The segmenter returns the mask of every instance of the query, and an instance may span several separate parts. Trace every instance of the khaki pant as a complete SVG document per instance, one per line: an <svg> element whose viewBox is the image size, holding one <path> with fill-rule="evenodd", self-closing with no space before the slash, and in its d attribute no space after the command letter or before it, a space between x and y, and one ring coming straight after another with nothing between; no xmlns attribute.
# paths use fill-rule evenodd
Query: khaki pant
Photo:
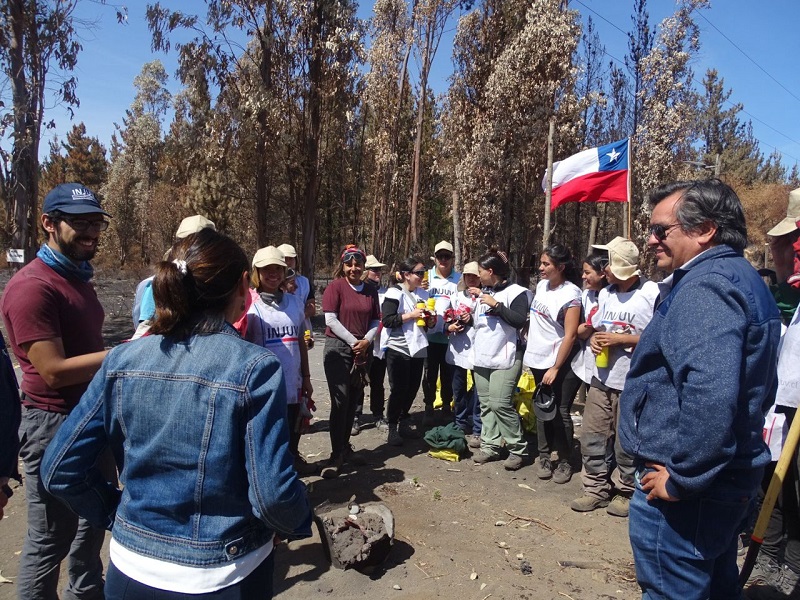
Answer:
<svg viewBox="0 0 800 600"><path fill-rule="evenodd" d="M613 390L603 391L595 387L590 387L587 395L581 428L581 448L583 467L581 475L585 494L605 499L610 497L613 485L624 495L630 497L634 489L634 469L632 457L622 450L617 433L620 392ZM617 469L613 471L615 462Z"/></svg>
<svg viewBox="0 0 800 600"><path fill-rule="evenodd" d="M504 439L508 452L524 457L527 453L527 444L523 438L523 432L519 415L515 409L512 397L522 370L521 356L518 357L510 369L491 369L483 367L475 367L473 371L475 384L479 400L482 426L481 433L481 450L488 455L495 456L499 453Z"/></svg>

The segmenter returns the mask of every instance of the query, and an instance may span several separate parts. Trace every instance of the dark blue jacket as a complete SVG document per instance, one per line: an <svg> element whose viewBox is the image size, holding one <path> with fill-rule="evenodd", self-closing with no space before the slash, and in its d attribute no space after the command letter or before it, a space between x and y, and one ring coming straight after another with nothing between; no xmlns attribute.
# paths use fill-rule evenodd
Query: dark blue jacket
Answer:
<svg viewBox="0 0 800 600"><path fill-rule="evenodd" d="M18 469L18 453L19 445L18 432L21 416L21 407L17 382L13 367L2 335L0 335L0 477L19 478Z"/></svg>
<svg viewBox="0 0 800 600"><path fill-rule="evenodd" d="M777 351L780 335L780 316L772 295L754 268L738 252L723 244L708 250L686 269L679 269L674 272L672 290L657 307L653 319L643 333L633 355L631 366L620 402L619 433L622 447L641 464L650 461L665 465L670 476L666 488L671 495L681 497L702 492L724 471L728 481L739 481L746 487L760 480L760 472L770 460L770 453L762 438L764 415L775 400Z"/></svg>

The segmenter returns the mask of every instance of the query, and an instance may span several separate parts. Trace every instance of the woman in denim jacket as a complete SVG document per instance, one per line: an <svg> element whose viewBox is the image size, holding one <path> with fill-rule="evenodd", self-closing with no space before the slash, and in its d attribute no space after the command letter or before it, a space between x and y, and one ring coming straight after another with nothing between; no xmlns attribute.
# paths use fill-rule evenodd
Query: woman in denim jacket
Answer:
<svg viewBox="0 0 800 600"><path fill-rule="evenodd" d="M112 350L73 413L48 448L42 464L43 485L92 524L113 530L105 592L107 599L170 599L193 593L193 598L272 598L273 538L296 539L310 536L311 513L305 490L293 468L286 417L286 401L280 364L273 353L242 340L230 324L242 316L248 291L248 261L242 250L229 238L207 228L178 242L158 268L153 284L157 313L149 335ZM105 446L111 446L119 466L121 489L102 478L94 463Z"/></svg>

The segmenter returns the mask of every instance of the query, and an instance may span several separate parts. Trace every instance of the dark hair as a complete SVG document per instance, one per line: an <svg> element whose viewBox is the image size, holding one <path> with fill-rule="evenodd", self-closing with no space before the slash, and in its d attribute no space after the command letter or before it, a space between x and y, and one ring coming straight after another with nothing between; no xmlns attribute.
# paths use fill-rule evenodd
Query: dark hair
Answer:
<svg viewBox="0 0 800 600"><path fill-rule="evenodd" d="M548 245L541 253L547 255L556 267L564 267L563 274L565 280L576 284L579 279L579 273L571 252L566 246L557 243Z"/></svg>
<svg viewBox="0 0 800 600"><path fill-rule="evenodd" d="M477 261L480 267L484 269L490 269L502 280L507 280L510 275L511 267L508 256L505 252L498 250L496 246L492 246L487 253L480 257Z"/></svg>
<svg viewBox="0 0 800 600"><path fill-rule="evenodd" d="M717 244L725 244L742 253L747 244L747 230L745 217L741 202L732 188L717 179L691 181L680 181L662 185L651 192L648 197L648 202L651 208L666 198L678 192L683 192L675 208L676 218L682 230L686 232L696 231L705 223L710 221L717 226L713 241Z"/></svg>
<svg viewBox="0 0 800 600"><path fill-rule="evenodd" d="M600 275L607 281L605 273L605 268L609 262L608 252L593 252L589 254L584 258L584 262L590 266L594 271Z"/></svg>
<svg viewBox="0 0 800 600"><path fill-rule="evenodd" d="M150 332L183 340L193 334L205 334L219 332L224 322L224 313L243 273L248 271L249 263L243 250L230 238L209 228L205 228L180 240L173 245L166 260L158 263L153 281L153 292L157 311Z"/></svg>
<svg viewBox="0 0 800 600"><path fill-rule="evenodd" d="M64 220L67 215L61 211L56 209L45 213L56 225L60 222ZM50 232L45 229L44 227L40 222L41 229L45 238L45 240L49 240Z"/></svg>
<svg viewBox="0 0 800 600"><path fill-rule="evenodd" d="M393 277L396 282L399 283L403 281L402 273L412 272L417 265L422 263L424 268L425 266L424 261L414 256L410 256L401 261L395 263L394 273Z"/></svg>

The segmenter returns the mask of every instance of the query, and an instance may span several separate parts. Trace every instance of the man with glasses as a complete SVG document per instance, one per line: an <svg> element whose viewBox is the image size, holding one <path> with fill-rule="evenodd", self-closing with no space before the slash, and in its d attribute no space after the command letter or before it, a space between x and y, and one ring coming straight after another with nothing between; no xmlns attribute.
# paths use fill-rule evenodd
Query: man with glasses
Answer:
<svg viewBox="0 0 800 600"><path fill-rule="evenodd" d="M743 208L733 189L717 180L669 183L650 193L651 223L648 244L653 251L659 268L670 274L660 285L660 297L652 320L640 336L620 400L619 438L623 449L634 457L636 486L630 505L629 532L642 598L727 599L742 598L738 584L737 539L751 512L770 453L762 438L764 414L775 399L777 352L781 325L778 308L762 279L742 255L748 239Z"/></svg>
<svg viewBox="0 0 800 600"><path fill-rule="evenodd" d="M452 381L452 368L445 360L448 343L447 335L442 332L443 315L450 306L450 297L458 293L457 287L462 275L454 270L454 253L452 244L446 241L441 241L435 245L434 258L434 267L428 271L427 290L430 298L436 299L437 326L428 335L429 344L422 384L424 396L425 410L423 418L423 426L434 425L434 405L438 378L440 382L440 392L442 403L442 418L446 423L454 420L451 406L453 398Z"/></svg>
<svg viewBox="0 0 800 600"><path fill-rule="evenodd" d="M43 453L70 411L74 408L106 355L101 331L105 315L92 283L93 269L89 261L96 255L100 235L108 226L107 217L94 193L78 183L60 184L45 196L40 223L47 239L34 260L15 274L6 286L0 306L12 349L22 369L21 397L20 456L24 462L28 523L16 584L20 599L56 598L60 563L69 556L69 580L62 597L69 599L103 598L103 569L99 554L104 540L104 530L93 528L39 486L39 467ZM110 454L105 460L105 476L111 480L116 476Z"/></svg>

